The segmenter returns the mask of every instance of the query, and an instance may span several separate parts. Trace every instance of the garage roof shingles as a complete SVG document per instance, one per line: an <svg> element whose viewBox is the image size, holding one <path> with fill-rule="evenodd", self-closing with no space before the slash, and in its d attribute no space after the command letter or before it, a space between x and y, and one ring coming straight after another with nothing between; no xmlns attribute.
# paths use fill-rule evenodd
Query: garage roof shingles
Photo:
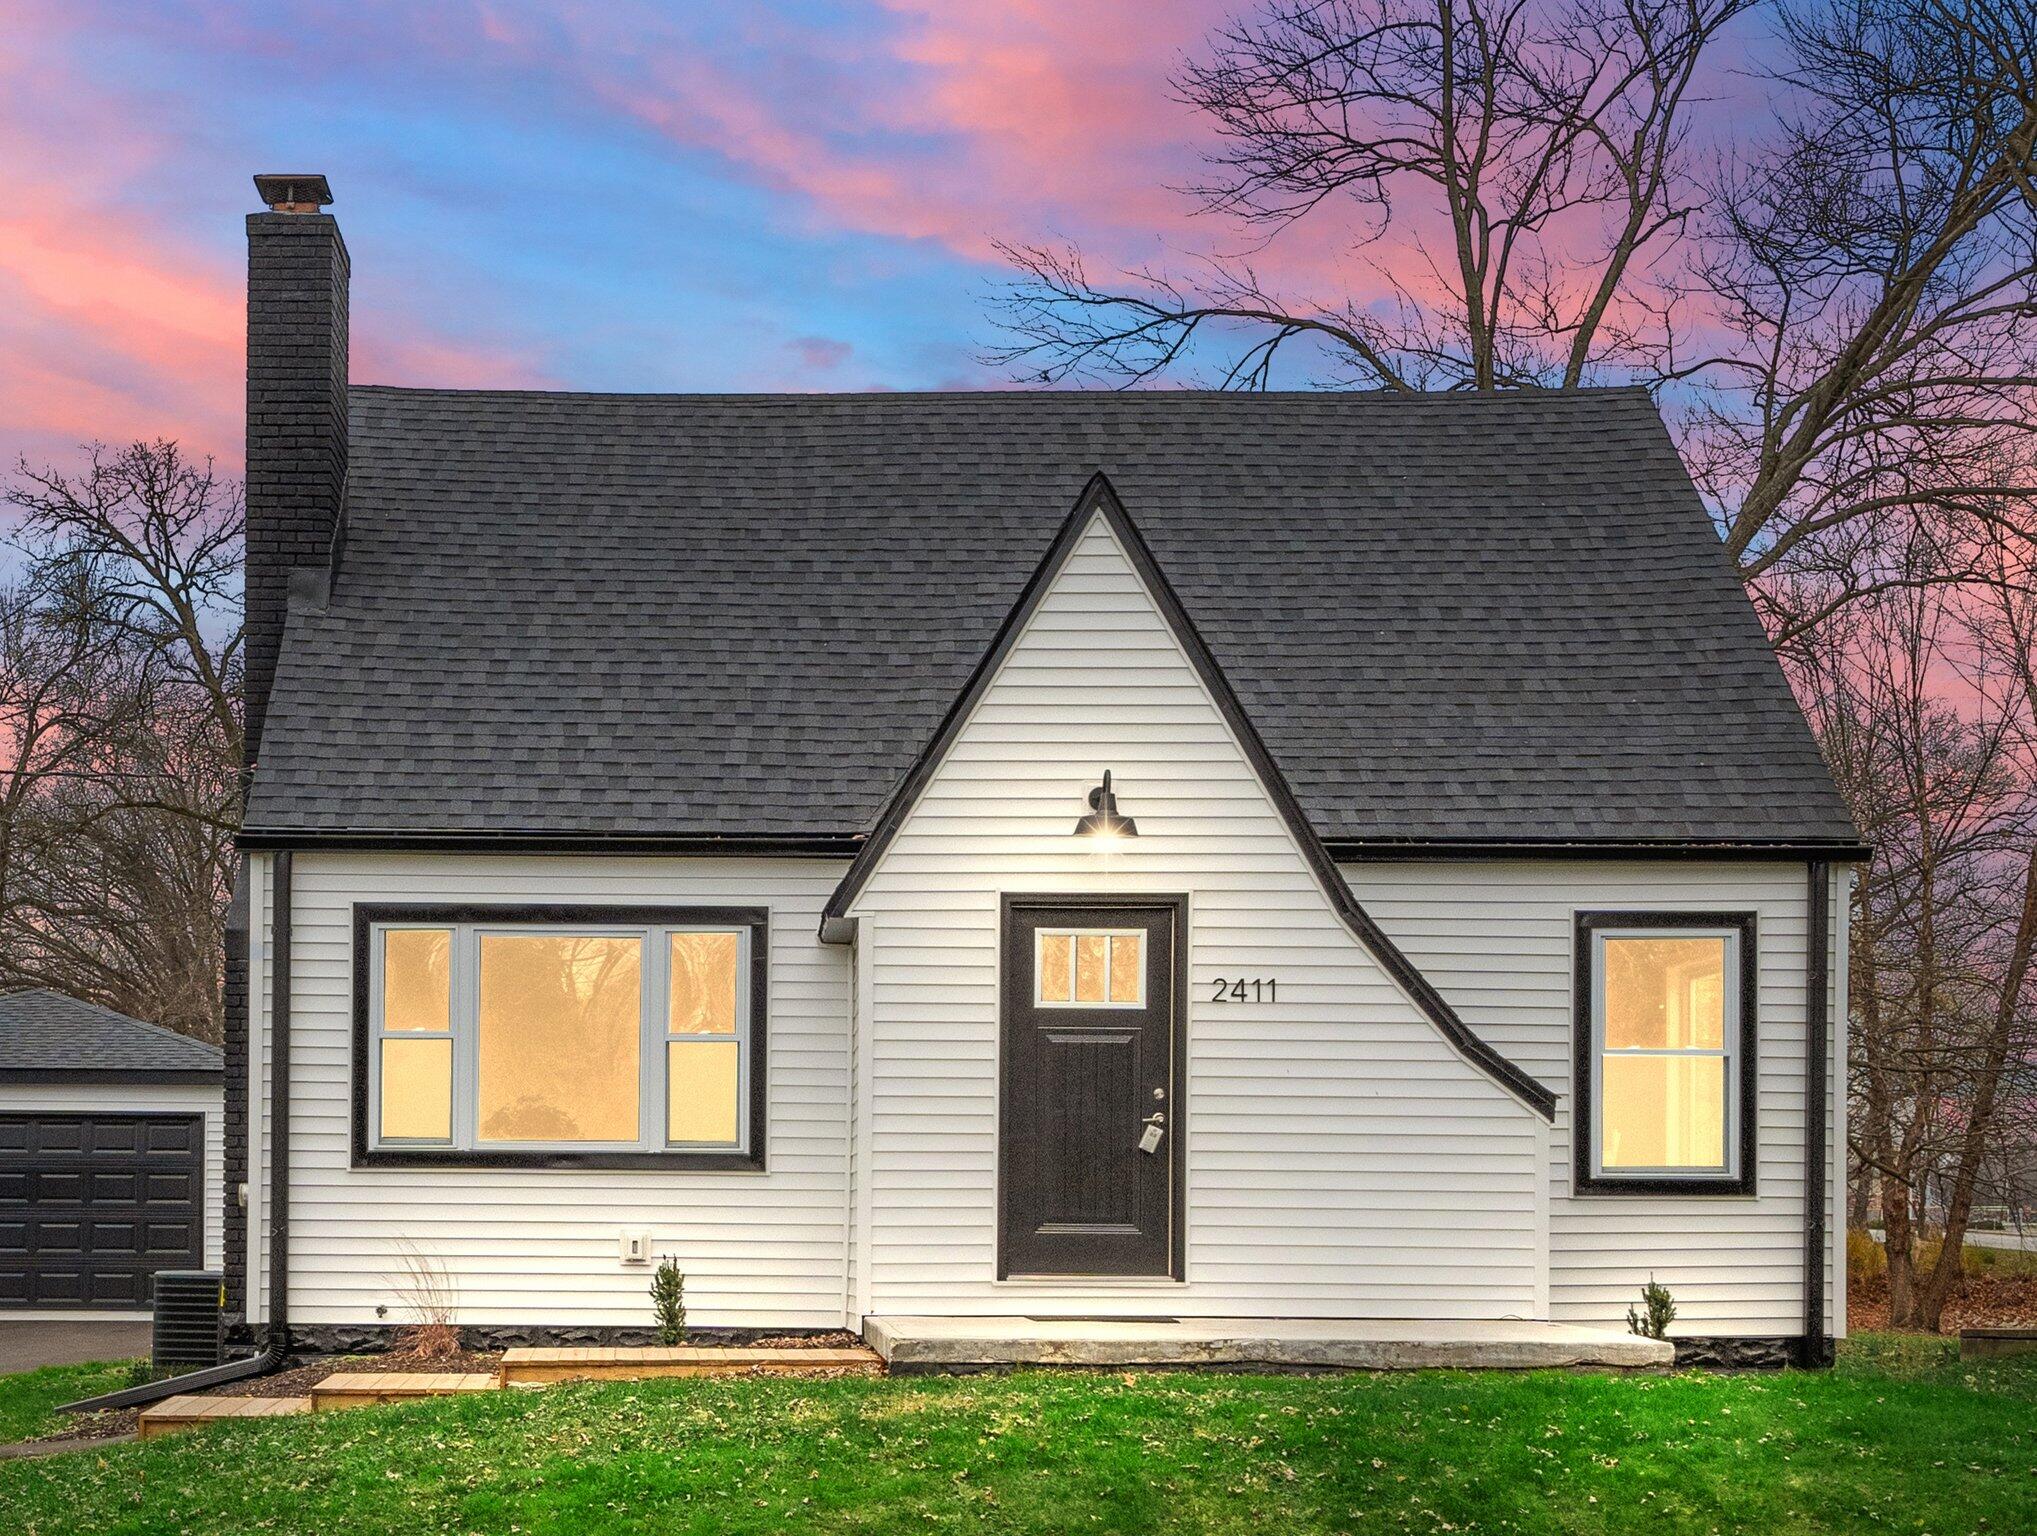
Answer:
<svg viewBox="0 0 2037 1536"><path fill-rule="evenodd" d="M256 833L831 837L864 833L969 677L1087 480L1106 471L1325 840L1853 842L1856 835L1748 602L1647 396L1632 389L1477 397L1154 392L781 396L629 396L354 388L343 561L324 609L293 608L246 823Z"/></svg>
<svg viewBox="0 0 2037 1536"><path fill-rule="evenodd" d="M38 989L0 994L0 1078L10 1073L144 1076L154 1074L220 1073L223 1062L222 1050L204 1042L50 990Z"/></svg>

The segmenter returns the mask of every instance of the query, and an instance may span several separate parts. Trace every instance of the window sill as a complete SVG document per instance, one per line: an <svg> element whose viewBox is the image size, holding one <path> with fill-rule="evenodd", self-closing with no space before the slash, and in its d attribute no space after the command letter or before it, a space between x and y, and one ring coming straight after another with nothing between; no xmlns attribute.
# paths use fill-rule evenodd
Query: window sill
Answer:
<svg viewBox="0 0 2037 1536"><path fill-rule="evenodd" d="M1753 1180L1741 1177L1721 1178L1612 1178L1580 1176L1573 1180L1573 1197L1666 1196L1698 1198L1753 1197L1756 1193Z"/></svg>
<svg viewBox="0 0 2037 1536"><path fill-rule="evenodd" d="M532 1171L545 1170L652 1170L674 1172L765 1172L764 1159L741 1151L677 1151L655 1152L605 1151L468 1151L430 1148L372 1149L356 1152L351 1165L358 1169L384 1168L454 1170L476 1168Z"/></svg>

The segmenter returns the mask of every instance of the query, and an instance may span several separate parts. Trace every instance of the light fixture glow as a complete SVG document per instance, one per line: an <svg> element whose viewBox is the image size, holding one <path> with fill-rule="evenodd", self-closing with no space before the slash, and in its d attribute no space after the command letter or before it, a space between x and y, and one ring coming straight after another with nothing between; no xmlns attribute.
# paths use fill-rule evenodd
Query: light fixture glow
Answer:
<svg viewBox="0 0 2037 1536"><path fill-rule="evenodd" d="M1074 830L1076 835L1093 839L1101 851L1107 851L1123 840L1137 835L1136 823L1130 818L1119 814L1115 796L1111 787L1111 771L1105 770L1099 787L1090 792L1088 798L1090 812L1079 819Z"/></svg>

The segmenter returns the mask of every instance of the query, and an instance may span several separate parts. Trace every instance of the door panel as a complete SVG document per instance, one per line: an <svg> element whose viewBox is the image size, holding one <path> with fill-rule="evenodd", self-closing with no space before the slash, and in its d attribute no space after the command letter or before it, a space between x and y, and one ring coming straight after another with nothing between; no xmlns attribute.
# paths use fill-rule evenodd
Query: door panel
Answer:
<svg viewBox="0 0 2037 1536"><path fill-rule="evenodd" d="M202 1268L202 1139L200 1118L188 1115L0 1114L0 1306L147 1306L156 1270Z"/></svg>
<svg viewBox="0 0 2037 1536"><path fill-rule="evenodd" d="M1144 899L1137 905L1026 900L1008 902L1005 916L1000 1139L1000 1274L1168 1275L1177 1273L1180 1158L1178 1087L1180 1052L1176 960L1180 923L1179 904ZM1118 969L1137 953L1141 978ZM1149 1123L1159 1130L1158 1144L1142 1150Z"/></svg>

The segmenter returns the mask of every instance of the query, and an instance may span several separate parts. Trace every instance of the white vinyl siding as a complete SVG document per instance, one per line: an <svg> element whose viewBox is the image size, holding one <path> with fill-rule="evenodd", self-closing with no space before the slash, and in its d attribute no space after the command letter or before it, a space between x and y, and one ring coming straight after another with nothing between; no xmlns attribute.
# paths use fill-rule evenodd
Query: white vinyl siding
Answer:
<svg viewBox="0 0 2037 1536"><path fill-rule="evenodd" d="M1049 590L856 903L860 945L871 953L859 1054L870 1111L858 1166L869 1217L857 1233L860 1304L870 1313L1131 1313L1474 1318L1535 1315L1544 1259L1538 1207L1545 1138L1539 1117L1456 1053L1341 923L1218 710L1105 524L1093 523ZM1024 891L1188 894L1188 922L1185 1280L996 1280L999 894ZM1140 833L1104 856L1070 831L1104 768ZM1277 1002L1212 1003L1215 977L1277 976Z"/></svg>
<svg viewBox="0 0 2037 1536"><path fill-rule="evenodd" d="M443 1261L456 1288L462 1323L648 1326L650 1266L620 1264L617 1239L625 1232L648 1231L654 1256L674 1255L687 1275L688 1318L701 1327L840 1327L845 1283L850 953L817 942L818 912L842 871L840 861L304 852L295 855L290 1319L297 1325L364 1323L405 1320L400 1281L405 1242ZM659 1169L355 1168L351 1166L352 914L355 903L581 904L768 907L770 915L767 1166L764 1173ZM266 1008L257 1000L257 1047L266 1053Z"/></svg>
<svg viewBox="0 0 2037 1536"><path fill-rule="evenodd" d="M1672 1333L1791 1337L1802 1332L1803 1282L1807 874L1802 863L1769 862L1451 860L1347 865L1344 872L1359 900L1476 1031L1560 1095L1549 1165L1552 1316L1555 1321L1618 1324L1651 1274L1673 1292L1680 1312ZM1757 913L1758 1155L1754 1196L1575 1195L1572 1191L1571 1048L1576 912L1624 909ZM1836 1323L1842 1286L1828 1265L1828 1303ZM1834 1081L1843 1080L1843 1029L1832 1056ZM1844 952L1843 929L1835 937L1835 961Z"/></svg>

